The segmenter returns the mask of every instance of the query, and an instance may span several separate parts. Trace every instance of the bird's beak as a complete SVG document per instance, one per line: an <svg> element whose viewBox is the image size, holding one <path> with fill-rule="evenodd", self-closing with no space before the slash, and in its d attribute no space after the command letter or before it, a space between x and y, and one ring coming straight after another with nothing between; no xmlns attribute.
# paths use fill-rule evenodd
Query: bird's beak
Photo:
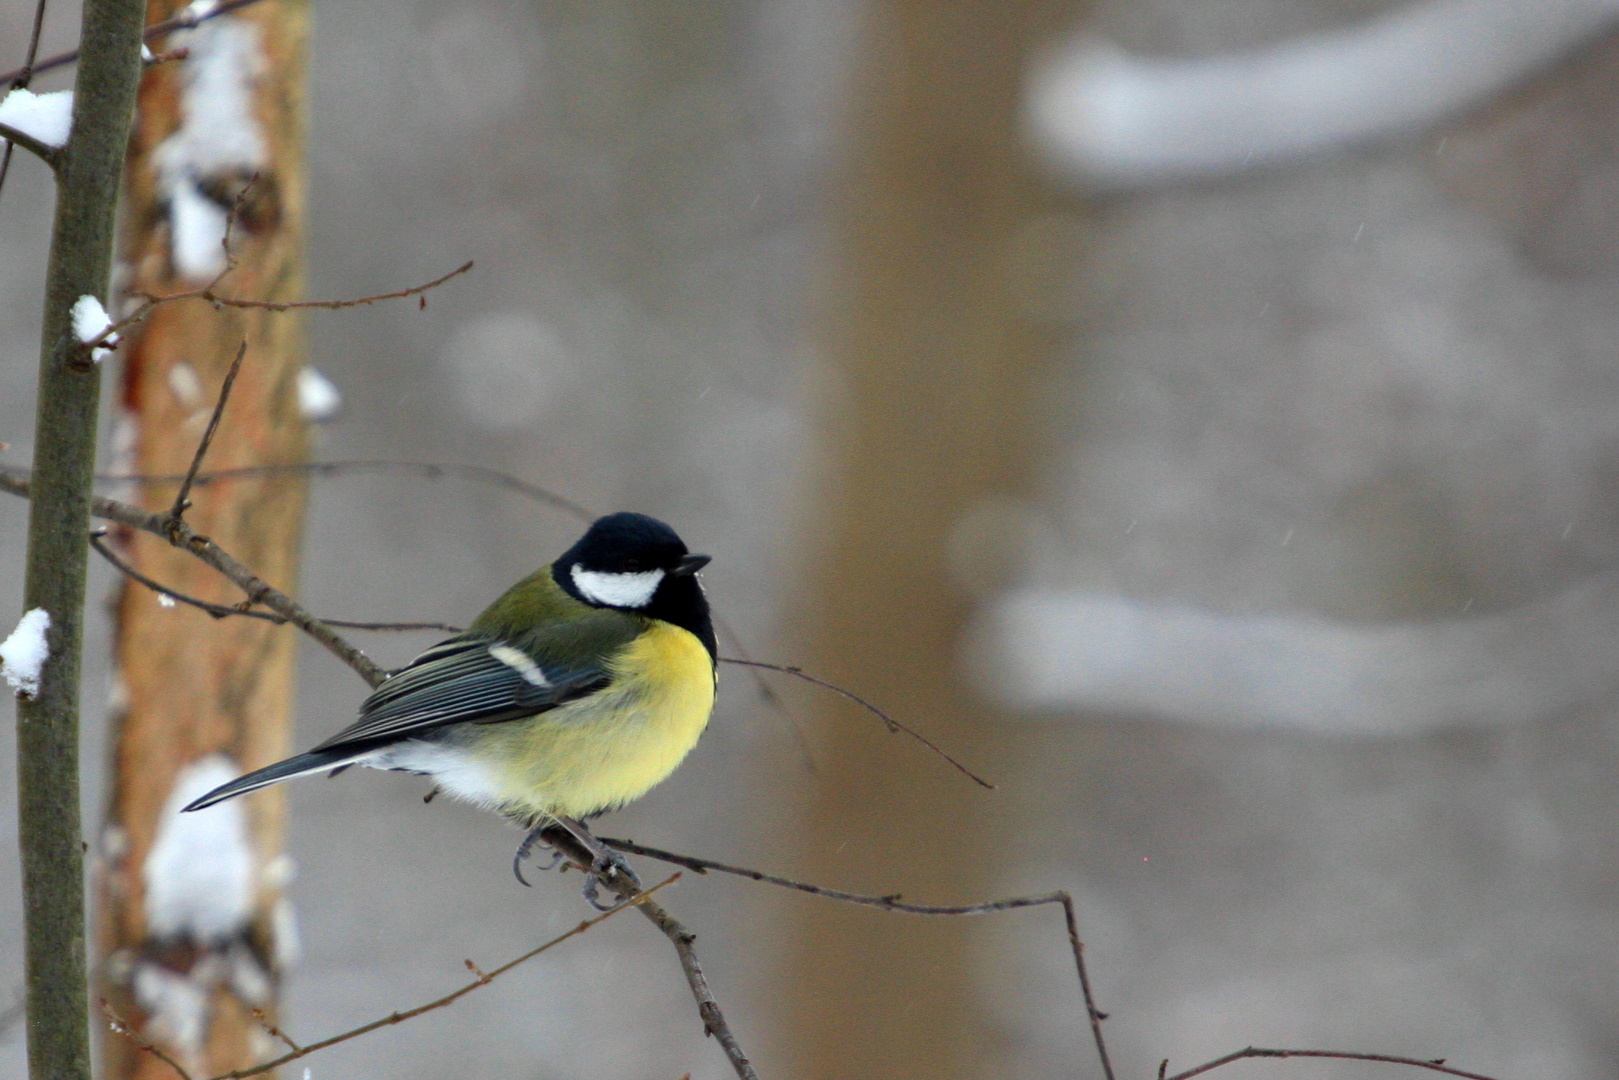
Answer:
<svg viewBox="0 0 1619 1080"><path fill-rule="evenodd" d="M681 559L670 572L671 576L678 577L693 576L710 562L712 557L704 554L688 554Z"/></svg>

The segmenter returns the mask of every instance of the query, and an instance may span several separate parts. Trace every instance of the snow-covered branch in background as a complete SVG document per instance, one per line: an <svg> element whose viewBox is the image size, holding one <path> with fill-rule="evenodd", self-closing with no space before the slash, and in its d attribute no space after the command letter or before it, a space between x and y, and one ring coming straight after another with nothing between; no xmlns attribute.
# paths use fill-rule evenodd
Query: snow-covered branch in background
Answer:
<svg viewBox="0 0 1619 1080"><path fill-rule="evenodd" d="M181 769L167 798L154 840L142 865L147 939L155 945L183 945L181 949L152 948L126 971L137 1001L147 1015L147 1034L176 1047L194 1063L200 1063L215 991L224 987L249 1008L263 1008L270 1001L274 974L248 943L259 888L277 888L289 875L284 867L273 866L259 873L244 804L227 803L215 808L226 812L183 814L180 809L205 792L240 775L240 769L225 755L214 753ZM272 965L278 966L286 949L296 947L291 940L273 942ZM292 935L294 930L277 912L272 933Z"/></svg>
<svg viewBox="0 0 1619 1080"><path fill-rule="evenodd" d="M1409 736L1456 728L1487 728L1534 722L1619 689L1619 578L1603 577L1533 604L1491 615L1392 625L1354 624L1304 616L1224 614L1185 605L1140 602L1096 593L1028 589L1007 594L981 616L967 654L981 659L981 681L993 696L1017 709L1133 715L1224 731L1289 730L1327 736Z"/></svg>
<svg viewBox="0 0 1619 1080"><path fill-rule="evenodd" d="M239 186L267 165L267 148L253 109L253 91L264 64L258 27L244 19L225 17L173 35L170 42L183 45L189 53L181 65L181 126L159 146L154 155L160 189L168 209L172 263L177 274L193 281L212 278L225 268L224 242L233 200Z"/></svg>
<svg viewBox="0 0 1619 1080"><path fill-rule="evenodd" d="M1483 101L1593 37L1619 18L1619 0L1416 0L1407 7L1360 26L1284 43L1244 54L1178 60L1135 57L1094 39L1082 40L1034 65L1025 117L1037 149L1058 168L1080 180L1104 187L1123 187L1216 175L1293 159L1416 130Z"/></svg>

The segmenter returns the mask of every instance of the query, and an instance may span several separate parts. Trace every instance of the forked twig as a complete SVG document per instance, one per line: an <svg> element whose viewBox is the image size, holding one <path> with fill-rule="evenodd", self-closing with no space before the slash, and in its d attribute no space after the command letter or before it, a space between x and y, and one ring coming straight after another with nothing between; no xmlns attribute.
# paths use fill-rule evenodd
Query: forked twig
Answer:
<svg viewBox="0 0 1619 1080"><path fill-rule="evenodd" d="M712 870L833 900L899 913L926 916L975 916L1051 904L1060 905L1064 912L1065 926L1096 1048L1107 1080L1115 1079L1100 1023L1107 1015L1096 1007L1084 958L1084 946L1078 934L1076 914L1070 894L1063 890L965 905L929 905L902 901L900 894L877 896L845 892L724 863L670 852L626 840L598 837L602 844L623 852L645 856L704 873Z"/></svg>
<svg viewBox="0 0 1619 1080"><path fill-rule="evenodd" d="M226 374L207 426L200 440L188 469L181 483L168 515L169 519L176 525L182 520L185 510L190 507L189 493L198 471L215 435L224 409L245 355L247 344L245 339L241 342L234 359Z"/></svg>
<svg viewBox="0 0 1619 1080"><path fill-rule="evenodd" d="M446 995L410 1009L399 1011L328 1038L302 1045L294 1043L278 1030L266 1025L272 1033L293 1048L288 1053L260 1064L219 1074L209 1080L237 1080L266 1073L316 1052L353 1039L384 1027L395 1025L448 1005L524 963L631 907L649 904L651 895L678 880L681 875L677 873L665 880L559 935L497 968L484 972L467 960L467 967L477 975L472 981ZM133 1030L132 1026L114 1013L106 1002L102 1001L103 1010L107 1013L115 1031L168 1064L185 1080L191 1080L190 1075L172 1059Z"/></svg>
<svg viewBox="0 0 1619 1080"><path fill-rule="evenodd" d="M148 42L177 30L193 28L202 23L259 2L257 0L225 0L202 14L185 15L192 8L182 9L182 15L148 26L142 36L143 42ZM30 69L22 68L0 75L0 83L12 83L26 73L39 74L76 62L80 53L75 49L58 54L36 64Z"/></svg>
<svg viewBox="0 0 1619 1080"><path fill-rule="evenodd" d="M90 541L91 547L119 572L156 593L183 604L200 609L216 618L239 616L261 620L283 626L291 621L287 617L270 612L248 610L238 606L222 605L199 599L164 585L147 576L124 561L105 544L105 529L91 532ZM325 618L318 618L327 626L365 631L406 632L427 630L452 633L460 632L460 628L447 624L435 622L367 622Z"/></svg>

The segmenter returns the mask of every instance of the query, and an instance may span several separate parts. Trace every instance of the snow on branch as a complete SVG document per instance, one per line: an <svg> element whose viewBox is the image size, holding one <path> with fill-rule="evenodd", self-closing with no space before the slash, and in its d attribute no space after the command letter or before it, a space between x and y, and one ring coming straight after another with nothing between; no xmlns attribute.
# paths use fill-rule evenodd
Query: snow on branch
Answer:
<svg viewBox="0 0 1619 1080"><path fill-rule="evenodd" d="M13 632L0 645L0 674L19 697L32 698L38 695L43 667L50 654L46 635L51 623L50 614L43 608L34 608L23 615Z"/></svg>
<svg viewBox="0 0 1619 1080"><path fill-rule="evenodd" d="M1037 64L1027 98L1026 123L1040 153L1074 178L1102 186L1122 187L1216 175L1298 158L1417 129L1481 102L1566 53L1619 19L1619 0L1415 0L1409 6L1359 26L1282 43L1253 52L1197 59L1155 59L1132 56L1094 39L1083 40Z"/></svg>
<svg viewBox="0 0 1619 1080"><path fill-rule="evenodd" d="M106 357L118 343L118 334L107 332L112 329L112 322L100 300L92 295L82 295L75 303L71 311L71 316L74 335L81 344L91 345L90 351L92 360L98 363Z"/></svg>
<svg viewBox="0 0 1619 1080"><path fill-rule="evenodd" d="M10 91L0 102L0 137L21 145L49 161L66 143L70 134L73 97L71 90L36 95L25 88L17 88Z"/></svg>

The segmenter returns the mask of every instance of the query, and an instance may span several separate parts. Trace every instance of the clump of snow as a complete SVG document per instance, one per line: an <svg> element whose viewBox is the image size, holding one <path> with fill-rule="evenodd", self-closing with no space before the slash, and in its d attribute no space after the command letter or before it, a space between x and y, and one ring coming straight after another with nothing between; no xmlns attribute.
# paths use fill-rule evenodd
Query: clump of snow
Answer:
<svg viewBox="0 0 1619 1080"><path fill-rule="evenodd" d="M255 888L255 864L243 803L228 801L200 813L182 814L182 807L241 774L230 759L217 753L189 764L177 777L159 821L157 835L142 867L145 890L145 912L148 931L157 938L187 938L200 945L228 939L239 933L250 921Z"/></svg>
<svg viewBox="0 0 1619 1080"><path fill-rule="evenodd" d="M267 151L253 108L253 90L263 68L259 29L253 23L226 17L172 36L170 41L189 50L181 68L180 127L154 152L159 188L168 205L172 261L178 275L197 280L212 278L225 268L224 244L230 208L206 193L210 181L249 178L267 164ZM192 3L186 10L186 17L204 18L217 4Z"/></svg>
<svg viewBox="0 0 1619 1080"><path fill-rule="evenodd" d="M49 647L46 635L51 623L50 614L43 608L34 608L23 615L13 632L0 645L0 674L19 697L30 699L38 695L43 664L49 659Z"/></svg>
<svg viewBox="0 0 1619 1080"><path fill-rule="evenodd" d="M166 609L172 609L176 607L176 602L173 597L165 593L160 593L157 597L157 602L160 607Z"/></svg>
<svg viewBox="0 0 1619 1080"><path fill-rule="evenodd" d="M96 341L113 325L99 298L86 294L79 297L71 311L73 331L78 341L85 343ZM112 334L105 339L105 343L92 349L92 360L98 363L106 357L119 342L118 334Z"/></svg>
<svg viewBox="0 0 1619 1080"><path fill-rule="evenodd" d="M147 1015L146 1030L157 1039L178 1047L189 1063L194 1062L202 1050L210 1016L209 999L211 988L208 981L170 970L156 963L142 962L135 967L132 981L136 1000Z"/></svg>
<svg viewBox="0 0 1619 1080"><path fill-rule="evenodd" d="M298 393L301 414L305 420L314 423L322 423L336 418L343 408L344 403L341 393L333 382L312 366L305 365L300 372L298 382Z"/></svg>
<svg viewBox="0 0 1619 1080"><path fill-rule="evenodd" d="M188 25L193 25L207 19L214 14L220 5L220 0L193 0L179 14L178 18Z"/></svg>
<svg viewBox="0 0 1619 1080"><path fill-rule="evenodd" d="M59 148L66 144L70 132L73 97L71 90L36 95L23 87L13 90L0 101L0 122L49 146Z"/></svg>

